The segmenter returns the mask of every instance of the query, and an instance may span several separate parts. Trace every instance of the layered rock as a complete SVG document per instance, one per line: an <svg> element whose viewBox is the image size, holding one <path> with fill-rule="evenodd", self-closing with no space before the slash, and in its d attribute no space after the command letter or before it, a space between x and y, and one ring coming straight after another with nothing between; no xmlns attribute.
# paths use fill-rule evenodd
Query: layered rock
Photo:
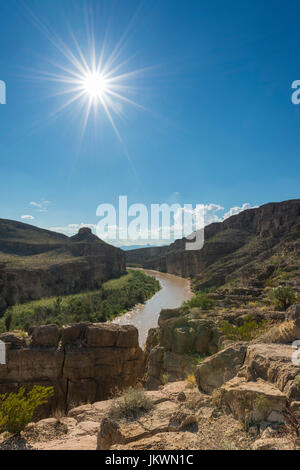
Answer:
<svg viewBox="0 0 300 470"><path fill-rule="evenodd" d="M102 241L92 234L90 228L81 228L78 234L69 238L63 235L16 222L0 219L0 312L12 305L51 296L72 294L85 290L99 289L103 281L118 276L125 271L125 255L123 251Z"/></svg>
<svg viewBox="0 0 300 470"><path fill-rule="evenodd" d="M247 347L247 343L236 343L238 344L233 344L204 360L203 363L196 367L195 378L200 389L208 393L209 393L218 388L226 382L234 377L242 366L245 358Z"/></svg>
<svg viewBox="0 0 300 470"><path fill-rule="evenodd" d="M65 326L60 331L55 324L32 328L29 337L24 340L13 334L6 334L0 335L0 339L6 343L7 352L6 357L6 365L0 365L0 393L15 391L22 385L29 389L34 385L54 386L55 394L48 408L44 408L42 412L45 416L55 409L65 410L72 406L81 403L92 402L105 399L116 389L122 389L134 384L143 373L144 367L144 354L138 343L138 332L134 326L120 326L113 324L96 324L83 323Z"/></svg>
<svg viewBox="0 0 300 470"><path fill-rule="evenodd" d="M148 365L146 384L148 389L155 389L166 380L172 381L185 379L188 374L192 373L198 360L207 355L213 354L218 351L218 344L220 337L220 332L215 322L210 319L203 318L199 311L194 311L184 315L180 308L170 310L162 310L158 322L159 326L155 335L152 329L147 343Z"/></svg>
<svg viewBox="0 0 300 470"><path fill-rule="evenodd" d="M287 402L285 395L275 386L261 379L254 382L248 381L244 378L236 377L222 385L220 390L221 398L221 405L227 405L230 410L234 415L238 419L248 428L254 423L259 423L263 422L270 423L280 423L284 424L284 413Z"/></svg>

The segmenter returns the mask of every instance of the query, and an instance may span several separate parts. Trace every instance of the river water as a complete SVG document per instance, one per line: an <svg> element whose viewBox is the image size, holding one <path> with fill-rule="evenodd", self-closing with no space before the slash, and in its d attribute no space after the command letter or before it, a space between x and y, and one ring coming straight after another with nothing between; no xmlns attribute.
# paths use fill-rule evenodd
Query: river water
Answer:
<svg viewBox="0 0 300 470"><path fill-rule="evenodd" d="M154 277L160 282L161 288L155 295L144 304L136 306L134 309L114 319L113 322L120 325L131 324L137 327L139 334L139 342L141 347L145 346L146 341L149 329L157 326L159 314L161 309L170 308L176 308L181 306L183 302L190 299L192 295L190 288L190 284L189 280L171 274L163 273L157 271L142 269L146 274Z"/></svg>

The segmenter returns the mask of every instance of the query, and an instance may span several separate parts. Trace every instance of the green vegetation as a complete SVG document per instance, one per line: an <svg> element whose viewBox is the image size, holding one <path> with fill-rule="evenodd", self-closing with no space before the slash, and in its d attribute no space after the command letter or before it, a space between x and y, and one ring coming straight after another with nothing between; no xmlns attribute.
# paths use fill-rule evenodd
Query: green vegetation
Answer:
<svg viewBox="0 0 300 470"><path fill-rule="evenodd" d="M221 330L225 336L234 341L240 341L238 340L246 341L250 341L261 333L266 329L268 325L267 321L258 322L250 316L245 318L241 326L237 326L232 324L227 321L224 321L221 327Z"/></svg>
<svg viewBox="0 0 300 470"><path fill-rule="evenodd" d="M196 307L201 309L204 310L209 310L213 308L214 306L214 302L213 300L209 298L207 294L203 292L200 292L194 296L188 301L183 304L183 309L186 310Z"/></svg>
<svg viewBox="0 0 300 470"><path fill-rule="evenodd" d="M253 409L258 411L262 416L265 420L270 410L270 403L268 399L265 395L258 395L253 404Z"/></svg>
<svg viewBox="0 0 300 470"><path fill-rule="evenodd" d="M0 395L0 432L8 432L14 434L19 434L32 419L35 411L40 406L47 403L54 393L53 387L36 386L33 387L31 391L26 394L23 386L17 393L13 393Z"/></svg>
<svg viewBox="0 0 300 470"><path fill-rule="evenodd" d="M153 405L152 401L148 398L143 388L131 387L116 399L114 401L109 411L109 415L114 418L136 419L139 415L152 409Z"/></svg>
<svg viewBox="0 0 300 470"><path fill-rule="evenodd" d="M189 388L195 388L197 385L197 383L194 373L191 373L187 375L186 379L185 379L187 383Z"/></svg>
<svg viewBox="0 0 300 470"><path fill-rule="evenodd" d="M167 373L163 373L161 377L161 382L164 386L165 385L169 382L169 374Z"/></svg>
<svg viewBox="0 0 300 470"><path fill-rule="evenodd" d="M204 360L204 359L208 356L204 354L200 354L198 353L193 355L193 361L196 365L200 365Z"/></svg>
<svg viewBox="0 0 300 470"><path fill-rule="evenodd" d="M281 310L285 310L296 301L296 294L291 286L280 286L269 291L268 296L269 299L273 305Z"/></svg>
<svg viewBox="0 0 300 470"><path fill-rule="evenodd" d="M132 270L120 278L105 282L100 290L62 297L55 297L43 299L11 307L7 310L4 316L0 321L0 331L13 330L18 329L28 331L29 327L39 325L54 323L60 326L67 323L84 321L103 322L110 320L116 316L130 309L136 304L144 302L155 294L160 288L159 282L155 278L151 277L140 271Z"/></svg>

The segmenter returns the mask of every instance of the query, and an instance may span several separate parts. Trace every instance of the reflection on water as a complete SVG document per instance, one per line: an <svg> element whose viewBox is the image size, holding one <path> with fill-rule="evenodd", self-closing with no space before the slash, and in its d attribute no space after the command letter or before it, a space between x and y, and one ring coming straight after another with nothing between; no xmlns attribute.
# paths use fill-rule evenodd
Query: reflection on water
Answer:
<svg viewBox="0 0 300 470"><path fill-rule="evenodd" d="M147 274L156 278L160 283L162 289L158 292L149 300L145 304L137 306L132 310L121 316L114 319L113 322L120 325L129 324L136 326L139 332L139 338L140 346L144 348L149 329L157 326L158 319L161 309L166 308L177 308L185 301L191 298L190 284L188 280L177 276L156 271L150 270L142 270Z"/></svg>

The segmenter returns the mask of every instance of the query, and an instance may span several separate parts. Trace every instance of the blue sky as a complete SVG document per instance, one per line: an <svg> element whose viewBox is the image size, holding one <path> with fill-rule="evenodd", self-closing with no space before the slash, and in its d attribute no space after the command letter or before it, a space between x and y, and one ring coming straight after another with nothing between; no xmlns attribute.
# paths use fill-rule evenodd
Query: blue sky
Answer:
<svg viewBox="0 0 300 470"><path fill-rule="evenodd" d="M300 107L291 103L291 83L300 77L300 32L298 19L300 7L290 1L152 0L100 0L96 1L58 0L2 0L0 4L0 77L7 85L7 105L0 105L1 217L25 221L44 228L60 228L69 234L81 224L97 224L96 209L100 203L117 204L119 195L127 195L129 203L153 203L174 202L196 204L217 204L225 209L217 211L220 218L232 208L247 203L252 206L299 197L300 160L299 155ZM117 100L113 117L120 136L119 140L103 108L99 105L92 115L82 136L84 98L58 114L54 114L70 96L59 94L71 85L39 78L44 75L63 73L57 66L68 67L67 58L56 48L58 37L76 54L72 30L86 59L91 57L89 33L94 24L96 50L100 53L105 35L108 56L122 37L122 45L117 65L130 58L123 66L122 74L139 69L145 70L131 79L129 97L147 110ZM33 218L22 219L25 214Z"/></svg>

